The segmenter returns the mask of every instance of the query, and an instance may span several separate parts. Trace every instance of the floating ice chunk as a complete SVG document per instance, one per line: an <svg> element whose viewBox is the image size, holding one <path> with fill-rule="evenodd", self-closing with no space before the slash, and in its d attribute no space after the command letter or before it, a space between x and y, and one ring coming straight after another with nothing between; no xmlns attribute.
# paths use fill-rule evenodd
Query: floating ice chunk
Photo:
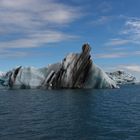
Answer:
<svg viewBox="0 0 140 140"><path fill-rule="evenodd" d="M111 72L107 72L107 75L119 85L126 84L136 84L138 82L134 76L129 73L126 72L122 70L117 70L119 71Z"/></svg>

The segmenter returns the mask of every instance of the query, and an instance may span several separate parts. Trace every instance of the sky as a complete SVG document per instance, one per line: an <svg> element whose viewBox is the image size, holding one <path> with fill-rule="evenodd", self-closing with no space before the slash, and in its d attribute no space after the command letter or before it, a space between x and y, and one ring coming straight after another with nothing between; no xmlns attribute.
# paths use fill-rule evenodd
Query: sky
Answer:
<svg viewBox="0 0 140 140"><path fill-rule="evenodd" d="M130 72L140 79L140 7L140 0L66 0L0 0L0 71L6 71L20 65L25 66L44 67L51 63L60 62L68 53L73 52L81 52L81 46L85 43L89 43L92 49L91 54L94 62L106 71L112 71L120 69Z"/></svg>

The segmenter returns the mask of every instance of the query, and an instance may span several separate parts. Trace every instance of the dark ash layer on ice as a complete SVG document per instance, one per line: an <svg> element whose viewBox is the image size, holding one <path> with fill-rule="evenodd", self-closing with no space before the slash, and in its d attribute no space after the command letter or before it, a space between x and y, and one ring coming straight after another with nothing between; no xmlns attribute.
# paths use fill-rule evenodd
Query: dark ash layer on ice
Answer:
<svg viewBox="0 0 140 140"><path fill-rule="evenodd" d="M93 63L91 57L90 53L91 49L89 45L85 43L82 47L82 52L80 53L71 53L64 58L62 62L50 65L47 67L42 68L38 69L31 67L19 67L8 72L0 76L0 84L7 87L14 88L38 88L51 89L72 88L118 88L117 83L113 77L111 73L107 73L107 74L100 68Z"/></svg>

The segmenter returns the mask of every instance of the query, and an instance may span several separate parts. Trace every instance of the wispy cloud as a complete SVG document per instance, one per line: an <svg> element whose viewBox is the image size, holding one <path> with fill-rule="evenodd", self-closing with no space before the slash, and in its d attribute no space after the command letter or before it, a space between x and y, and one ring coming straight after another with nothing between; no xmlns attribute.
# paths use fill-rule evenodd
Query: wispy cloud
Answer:
<svg viewBox="0 0 140 140"><path fill-rule="evenodd" d="M42 31L41 33L37 33L33 34L34 33L29 34L26 37L13 40L8 41L0 42L0 46L2 46L0 48L4 48L2 49L7 48L31 48L40 47L41 44L45 44L50 43L58 42L68 39L72 39L77 37L75 36L67 35L61 32L51 31L45 31L47 32Z"/></svg>
<svg viewBox="0 0 140 140"><path fill-rule="evenodd" d="M112 17L110 16L101 16L98 18L93 20L91 23L93 26L102 25L108 23L110 20L111 22Z"/></svg>
<svg viewBox="0 0 140 140"><path fill-rule="evenodd" d="M27 53L29 52L18 51L4 50L0 50L0 58L4 58L5 59L10 58L8 59L13 58L25 57L31 54Z"/></svg>
<svg viewBox="0 0 140 140"><path fill-rule="evenodd" d="M8 56L10 55L10 49L17 48L32 48L39 47L43 46L43 44L59 42L76 38L78 37L59 30L67 26L72 22L78 19L82 15L81 12L81 8L72 6L64 4L63 5L60 1L59 3L55 0L11 0L1 0L0 9L0 37L1 35L0 45L1 53L2 53ZM21 54L18 51L17 54L20 54L21 56L25 56L27 54Z"/></svg>
<svg viewBox="0 0 140 140"><path fill-rule="evenodd" d="M98 54L94 57L99 58L107 58L105 59L114 58L118 58L125 57L127 55L124 53L111 53L109 54Z"/></svg>
<svg viewBox="0 0 140 140"><path fill-rule="evenodd" d="M106 53L100 54L96 54L95 57L99 59L100 58L101 59L102 58L106 59L115 58L122 58L127 57L140 56L140 51L135 51L131 52L116 52Z"/></svg>
<svg viewBox="0 0 140 140"><path fill-rule="evenodd" d="M140 19L136 18L138 19L131 19L127 21L126 21L125 25L126 29L125 28L124 32L121 33L126 34L130 34L131 33L136 34L140 34Z"/></svg>
<svg viewBox="0 0 140 140"><path fill-rule="evenodd" d="M140 65L132 64L134 65L123 65L119 66L120 68L134 72L139 72L140 74Z"/></svg>
<svg viewBox="0 0 140 140"><path fill-rule="evenodd" d="M111 39L103 45L107 46L119 46L127 44L131 42L130 40L126 39L116 38L118 39Z"/></svg>
<svg viewBox="0 0 140 140"><path fill-rule="evenodd" d="M132 43L136 44L140 44L140 19L138 18L134 18L136 19L130 19L126 21L124 30L122 30L121 34L122 32L122 35L128 36L127 37Z"/></svg>
<svg viewBox="0 0 140 140"><path fill-rule="evenodd" d="M19 49L18 48L15 52L15 49L0 49L0 58L3 59L8 59L9 60L15 58L13 59L23 58L36 57L34 58L42 56L40 57L48 57L46 56L50 57L52 55L50 52L44 51L43 52L41 51L31 49L33 50L27 50L29 51L22 49L22 51Z"/></svg>
<svg viewBox="0 0 140 140"><path fill-rule="evenodd" d="M139 45L140 43L140 18L136 17L130 17L119 15L121 16L115 17L119 20L123 20L124 22L122 26L118 32L117 32L116 36L118 36L118 38L113 38L109 39L106 43L103 44L106 46L120 46L128 44L135 44Z"/></svg>
<svg viewBox="0 0 140 140"><path fill-rule="evenodd" d="M79 8L74 8L70 6L65 5L54 1L46 0L47 1L39 0L41 1L35 0L2 0L1 3L0 7L1 9L1 13L0 15L2 19L1 23L5 23L18 25L18 23L20 27L24 26L33 27L31 26L32 24L36 25L40 25L38 26L45 24L45 25L50 24L63 24L71 22L76 18L77 18L78 13L79 13L77 9ZM28 24L29 23L31 24Z"/></svg>

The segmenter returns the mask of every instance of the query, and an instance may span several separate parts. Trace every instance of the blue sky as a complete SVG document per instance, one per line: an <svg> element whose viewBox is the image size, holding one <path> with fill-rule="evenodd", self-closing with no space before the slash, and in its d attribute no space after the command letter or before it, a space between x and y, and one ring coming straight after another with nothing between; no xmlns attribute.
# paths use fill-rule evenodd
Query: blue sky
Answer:
<svg viewBox="0 0 140 140"><path fill-rule="evenodd" d="M135 74L140 77L140 15L140 0L66 0L68 1L60 0L0 0L0 70L5 71L19 65L26 66L42 67L47 65L53 63L60 61L70 52L77 52L81 51L82 44L87 42L91 45L92 49L92 57L94 62L107 71L111 71L117 69L121 69L129 71Z"/></svg>

